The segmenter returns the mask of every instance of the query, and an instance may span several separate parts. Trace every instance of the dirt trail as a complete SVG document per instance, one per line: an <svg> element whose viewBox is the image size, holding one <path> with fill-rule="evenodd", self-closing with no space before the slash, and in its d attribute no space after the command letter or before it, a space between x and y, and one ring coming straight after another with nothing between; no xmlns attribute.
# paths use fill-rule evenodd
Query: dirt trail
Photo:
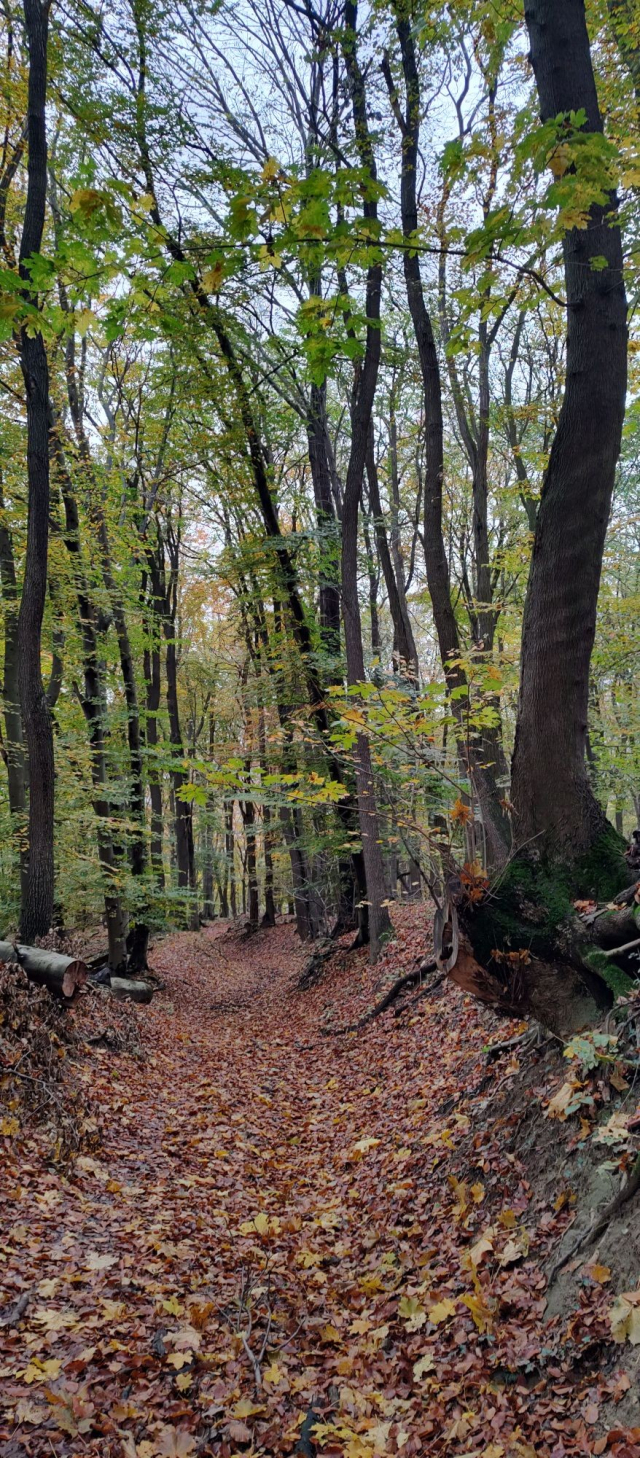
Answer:
<svg viewBox="0 0 640 1458"><path fill-rule="evenodd" d="M360 1458L394 1454L589 1454L601 1396L593 1371L605 1323L599 1288L593 1286L569 1341L559 1317L544 1327L545 1280L540 1263L568 1214L532 1207L531 1192L510 1146L508 1120L489 1117L496 1090L517 1076L517 1062L503 1058L487 1082L486 1039L498 1033L493 1017L450 988L398 1018L390 1012L357 1035L323 1037L321 1024L337 1026L374 1001L386 966L373 973L360 955L342 959L310 993L294 988L305 956L287 925L249 940L224 927L169 939L153 959L167 987L139 1017L145 1048L140 1060L98 1049L81 1072L100 1108L103 1137L95 1156L80 1156L64 1178L39 1163L37 1138L20 1149L11 1175L0 1306L28 1288L32 1299L17 1329L4 1332L0 1365L6 1411L1 1457L76 1454L151 1458L155 1455L293 1454L317 1414L320 1451ZM405 968L425 935L424 914L406 914L386 970ZM469 1252L492 1221L486 1251Z"/></svg>

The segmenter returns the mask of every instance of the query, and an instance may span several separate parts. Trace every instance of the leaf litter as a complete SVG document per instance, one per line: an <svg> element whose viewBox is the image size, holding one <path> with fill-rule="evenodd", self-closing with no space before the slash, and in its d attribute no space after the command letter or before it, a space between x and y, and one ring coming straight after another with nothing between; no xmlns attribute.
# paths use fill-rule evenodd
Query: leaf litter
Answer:
<svg viewBox="0 0 640 1458"><path fill-rule="evenodd" d="M126 1009L136 1037L115 1047L87 1040L107 1013L105 1000L83 995L66 1016L75 1044L71 1096L92 1111L93 1137L58 1159L49 1133L17 1112L0 1138L1 1179L0 1312L0 1456L85 1454L89 1458L232 1458L239 1454L449 1455L453 1458L563 1458L564 1454L640 1455L640 1429L607 1425L607 1416L631 1386L619 1356L637 1342L640 1292L623 1288L618 1298L597 1252L584 1257L576 1299L555 1315L547 1313L545 1265L576 1214L571 1194L536 1187L514 1145L521 1072L516 1046L487 1064L487 1039L517 1038L521 1025L507 1025L449 985L346 1035L336 1031L374 1005L385 985L421 958L428 935L426 908L394 911L398 934L376 969L340 944L311 991L297 987L306 958L289 923L247 939L226 924L166 939L154 957L166 988L144 1012ZM543 1112L550 1099L548 1068L533 1050L533 1082L523 1099Z"/></svg>

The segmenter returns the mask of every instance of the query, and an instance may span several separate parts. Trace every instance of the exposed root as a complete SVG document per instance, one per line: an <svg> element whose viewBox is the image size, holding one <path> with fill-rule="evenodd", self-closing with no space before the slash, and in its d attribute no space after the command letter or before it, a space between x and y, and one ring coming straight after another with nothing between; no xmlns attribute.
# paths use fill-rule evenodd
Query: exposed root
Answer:
<svg viewBox="0 0 640 1458"><path fill-rule="evenodd" d="M640 1188L640 1153L636 1158L627 1182L603 1210L598 1218L594 1220L587 1230L583 1232L555 1264L550 1273L548 1281L549 1290L562 1270L577 1253L602 1235L614 1217L628 1200L632 1198Z"/></svg>
<svg viewBox="0 0 640 1458"><path fill-rule="evenodd" d="M356 1021L336 1029L321 1029L321 1035L326 1036L334 1036L358 1030L386 1011L397 999L405 988L415 986L428 973L436 970L437 966L435 960L427 963L421 962L418 968L413 971L398 978L381 1000L369 1011ZM446 974L443 972L430 983L424 990L425 994L433 990L444 981Z"/></svg>

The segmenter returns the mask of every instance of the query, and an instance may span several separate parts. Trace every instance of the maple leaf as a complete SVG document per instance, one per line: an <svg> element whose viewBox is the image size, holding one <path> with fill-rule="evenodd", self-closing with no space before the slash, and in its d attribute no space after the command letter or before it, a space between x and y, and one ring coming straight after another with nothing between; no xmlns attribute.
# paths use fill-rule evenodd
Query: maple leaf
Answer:
<svg viewBox="0 0 640 1458"><path fill-rule="evenodd" d="M60 1331L66 1328L75 1326L78 1321L78 1314L72 1310L61 1311L51 1308L37 1308L33 1314L33 1319L50 1331Z"/></svg>
<svg viewBox="0 0 640 1458"><path fill-rule="evenodd" d="M158 1445L156 1451L159 1458L188 1458L196 1447L196 1442L186 1429L178 1429L167 1424L160 1432Z"/></svg>
<svg viewBox="0 0 640 1458"><path fill-rule="evenodd" d="M493 1322L493 1314L490 1308L487 1304L482 1294L480 1293L474 1295L466 1295L461 1298L462 1302L466 1305L473 1319L474 1323L481 1334L491 1329Z"/></svg>
<svg viewBox="0 0 640 1458"><path fill-rule="evenodd" d="M640 1290L619 1294L609 1311L610 1324L613 1340L618 1343L628 1340L632 1345L640 1345Z"/></svg>
<svg viewBox="0 0 640 1458"><path fill-rule="evenodd" d="M42 1361L34 1356L22 1374L24 1381L28 1384L35 1382L52 1382L59 1376L62 1364L60 1359L50 1359Z"/></svg>
<svg viewBox="0 0 640 1458"><path fill-rule="evenodd" d="M47 1420L49 1415L48 1410L44 1407L27 1399L21 1399L16 1406L14 1415L16 1423L25 1423L36 1426L44 1424Z"/></svg>
<svg viewBox="0 0 640 1458"><path fill-rule="evenodd" d="M264 1405L259 1405L255 1403L249 1398L243 1398L235 1404L232 1415L237 1419L241 1419L264 1412Z"/></svg>
<svg viewBox="0 0 640 1458"><path fill-rule="evenodd" d="M445 1298L427 1311L428 1319L433 1325L437 1325L441 1324L455 1314L456 1308L456 1302L449 1298Z"/></svg>
<svg viewBox="0 0 640 1458"><path fill-rule="evenodd" d="M243 1421L233 1419L226 1427L225 1431L227 1436L235 1442L245 1444L251 1442L251 1431Z"/></svg>
<svg viewBox="0 0 640 1458"><path fill-rule="evenodd" d="M364 1136L354 1144L351 1153L352 1158L356 1154L364 1155L371 1149L380 1144L380 1140L372 1136Z"/></svg>
<svg viewBox="0 0 640 1458"><path fill-rule="evenodd" d="M263 1379L268 1385L277 1386L283 1381L285 1374L284 1370L274 1361L268 1367L264 1369L263 1375Z"/></svg>
<svg viewBox="0 0 640 1458"><path fill-rule="evenodd" d="M107 1270L117 1263L117 1256L113 1255L99 1253L94 1251L89 1253L86 1259L85 1264L86 1268L92 1271L97 1272Z"/></svg>

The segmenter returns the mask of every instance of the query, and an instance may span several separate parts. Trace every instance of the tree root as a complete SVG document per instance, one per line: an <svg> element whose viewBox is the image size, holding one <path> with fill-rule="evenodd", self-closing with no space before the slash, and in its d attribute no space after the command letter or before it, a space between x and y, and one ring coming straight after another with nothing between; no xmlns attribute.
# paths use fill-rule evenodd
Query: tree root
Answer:
<svg viewBox="0 0 640 1458"><path fill-rule="evenodd" d="M405 988L414 986L421 981L425 974L436 970L437 966L435 960L427 963L422 962L418 968L413 971L398 978L382 999L359 1020L336 1029L321 1029L321 1035L326 1036L333 1036L358 1030L383 1013L394 1003ZM446 974L442 973L424 989L425 993L432 990L443 982Z"/></svg>
<svg viewBox="0 0 640 1458"><path fill-rule="evenodd" d="M548 1279L549 1290L562 1270L573 1257L586 1245L590 1244L603 1234L614 1217L628 1200L633 1197L640 1187L640 1154L638 1154L633 1165L627 1182L603 1210L598 1218L577 1239L568 1250L553 1266Z"/></svg>

